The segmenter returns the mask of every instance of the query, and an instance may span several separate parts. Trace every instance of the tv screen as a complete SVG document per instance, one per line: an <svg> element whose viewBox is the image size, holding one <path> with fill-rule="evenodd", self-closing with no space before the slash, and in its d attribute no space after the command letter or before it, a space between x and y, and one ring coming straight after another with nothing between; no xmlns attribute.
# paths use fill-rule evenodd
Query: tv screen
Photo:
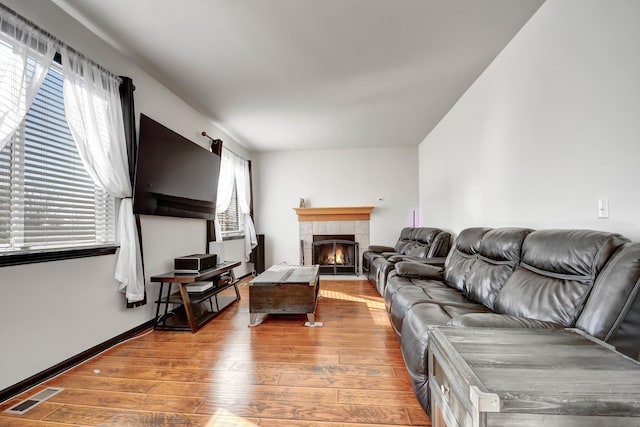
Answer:
<svg viewBox="0 0 640 427"><path fill-rule="evenodd" d="M215 216L215 210L220 164L219 156L185 138L141 113L138 149L134 185L133 208L135 214L140 214L197 218L213 220Z"/></svg>

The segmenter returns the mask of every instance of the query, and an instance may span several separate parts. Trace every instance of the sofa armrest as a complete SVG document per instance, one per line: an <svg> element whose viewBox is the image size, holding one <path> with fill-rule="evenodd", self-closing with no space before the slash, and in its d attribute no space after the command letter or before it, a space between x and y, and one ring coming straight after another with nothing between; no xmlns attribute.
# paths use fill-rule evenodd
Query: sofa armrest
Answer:
<svg viewBox="0 0 640 427"><path fill-rule="evenodd" d="M416 260L412 259L412 261L418 262L431 265L444 267L446 261L446 257L434 257L430 258L423 258Z"/></svg>
<svg viewBox="0 0 640 427"><path fill-rule="evenodd" d="M518 328L541 329L559 329L566 326L552 322L538 320L494 313L469 313L452 318L447 324L447 326L464 327L479 327L502 328Z"/></svg>
<svg viewBox="0 0 640 427"><path fill-rule="evenodd" d="M430 265L440 267L444 267L446 258L444 257L425 258L421 257L405 257L405 260L422 264Z"/></svg>
<svg viewBox="0 0 640 427"><path fill-rule="evenodd" d="M442 280L444 271L443 267L408 261L397 262L395 266L396 274L400 276L411 278Z"/></svg>
<svg viewBox="0 0 640 427"><path fill-rule="evenodd" d="M380 253L387 252L391 252L396 251L394 247L379 245L369 245L368 250L373 252Z"/></svg>
<svg viewBox="0 0 640 427"><path fill-rule="evenodd" d="M444 266L446 258L442 257L434 258L428 258L413 256L403 255L397 254L399 255L393 255L387 258L388 261L395 263L405 261L409 261L418 263L431 265L438 266Z"/></svg>

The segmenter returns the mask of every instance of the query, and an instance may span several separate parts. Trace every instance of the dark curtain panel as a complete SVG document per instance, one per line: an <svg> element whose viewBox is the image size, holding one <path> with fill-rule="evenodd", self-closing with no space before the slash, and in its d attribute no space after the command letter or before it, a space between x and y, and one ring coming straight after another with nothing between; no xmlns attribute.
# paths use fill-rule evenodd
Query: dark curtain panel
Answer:
<svg viewBox="0 0 640 427"><path fill-rule="evenodd" d="M212 152L218 155L219 156L221 156L222 150L223 141L219 139L214 139L212 145Z"/></svg>
<svg viewBox="0 0 640 427"><path fill-rule="evenodd" d="M209 242L216 242L216 228L213 221L207 221L207 253L209 253ZM211 151L217 154L222 159L222 139L214 139L215 143L211 143Z"/></svg>
<svg viewBox="0 0 640 427"><path fill-rule="evenodd" d="M207 221L207 225L206 248L206 252L209 253L209 245L208 243L216 240L214 221ZM215 143L212 143L212 152L216 154L221 157L223 141L219 139L215 139Z"/></svg>
<svg viewBox="0 0 640 427"><path fill-rule="evenodd" d="M215 230L214 221L208 220L207 220L207 254L208 252L208 243L216 240Z"/></svg>
<svg viewBox="0 0 640 427"><path fill-rule="evenodd" d="M129 173L131 182L133 187L134 182L135 168L137 157L137 142L135 120L134 93L135 87L131 78L120 76L122 80L120 87L120 93L124 125L128 159L129 161ZM142 242L140 218L136 214L136 221L138 233L138 239L142 256ZM133 303L127 302L127 308L132 308L141 306L147 304L146 288L144 300ZM143 262L142 268L144 273L144 257L142 257Z"/></svg>
<svg viewBox="0 0 640 427"><path fill-rule="evenodd" d="M252 163L249 159L248 163L249 173L250 194L250 215L253 221L254 217L254 208L253 210L254 202L253 182Z"/></svg>
<svg viewBox="0 0 640 427"><path fill-rule="evenodd" d="M129 173L132 186L134 181L135 168L137 157L137 145L135 121L134 91L135 87L131 78L122 76L120 76L122 80L120 87L121 106L122 106L125 134L127 149L127 153L129 161Z"/></svg>

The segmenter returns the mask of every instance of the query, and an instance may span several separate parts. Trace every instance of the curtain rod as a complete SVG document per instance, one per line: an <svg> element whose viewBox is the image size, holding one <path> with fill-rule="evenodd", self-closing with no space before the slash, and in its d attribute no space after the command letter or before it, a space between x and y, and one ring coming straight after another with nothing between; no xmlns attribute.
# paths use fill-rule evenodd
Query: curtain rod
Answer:
<svg viewBox="0 0 640 427"><path fill-rule="evenodd" d="M19 14L15 11L2 3L0 3L0 9L6 12L20 21L32 27L47 37L55 41L58 45L71 51L81 57L120 82L122 81L121 77L106 69L106 68L64 42L50 33L26 18Z"/></svg>
<svg viewBox="0 0 640 427"><path fill-rule="evenodd" d="M248 160L234 151L226 147L221 139L215 139L206 133L207 132L202 130L201 135L209 139L212 145L212 147L219 142L222 144L222 148L227 150L236 156L242 159L243 160L247 161Z"/></svg>

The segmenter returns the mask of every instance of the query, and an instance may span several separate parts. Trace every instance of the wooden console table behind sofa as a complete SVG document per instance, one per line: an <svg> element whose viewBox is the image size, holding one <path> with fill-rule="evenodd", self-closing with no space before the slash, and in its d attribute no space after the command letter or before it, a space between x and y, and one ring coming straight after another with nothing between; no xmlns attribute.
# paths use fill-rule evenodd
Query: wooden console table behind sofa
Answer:
<svg viewBox="0 0 640 427"><path fill-rule="evenodd" d="M559 427L563 426L600 427L640 426L640 363L615 351L613 347L598 340L577 329L551 330L535 329L450 328L442 327L431 330L428 347L429 381L431 392L431 412L433 427L497 427L530 426Z"/></svg>

